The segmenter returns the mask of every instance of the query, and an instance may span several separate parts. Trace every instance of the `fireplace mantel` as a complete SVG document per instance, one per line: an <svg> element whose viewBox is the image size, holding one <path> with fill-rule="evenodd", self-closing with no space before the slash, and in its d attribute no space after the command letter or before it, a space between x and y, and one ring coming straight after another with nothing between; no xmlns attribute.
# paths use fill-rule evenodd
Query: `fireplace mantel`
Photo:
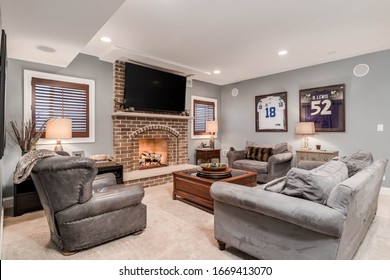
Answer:
<svg viewBox="0 0 390 280"><path fill-rule="evenodd" d="M155 118L175 119L190 120L194 118L190 116L175 115L161 114L150 113L130 112L114 112L113 114L112 112L112 117L136 117Z"/></svg>

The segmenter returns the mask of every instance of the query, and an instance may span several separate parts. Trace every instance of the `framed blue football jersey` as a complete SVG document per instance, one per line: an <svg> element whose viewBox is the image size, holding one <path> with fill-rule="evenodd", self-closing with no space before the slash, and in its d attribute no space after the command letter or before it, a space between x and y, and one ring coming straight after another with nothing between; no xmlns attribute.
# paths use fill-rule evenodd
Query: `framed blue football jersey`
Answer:
<svg viewBox="0 0 390 280"><path fill-rule="evenodd" d="M300 122L315 122L315 130L319 132L345 132L345 84L340 84L338 85L334 85L323 87L313 88L300 90L299 94L300 108Z"/></svg>

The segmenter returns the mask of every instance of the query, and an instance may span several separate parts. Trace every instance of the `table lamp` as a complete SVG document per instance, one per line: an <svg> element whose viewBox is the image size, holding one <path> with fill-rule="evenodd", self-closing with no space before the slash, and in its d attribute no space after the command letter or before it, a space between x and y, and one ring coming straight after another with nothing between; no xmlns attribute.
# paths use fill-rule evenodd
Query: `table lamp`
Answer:
<svg viewBox="0 0 390 280"><path fill-rule="evenodd" d="M211 121L206 121L206 132L210 133L210 148L213 149L215 148L215 144L214 137L215 133L219 132L218 131L218 122L215 120Z"/></svg>
<svg viewBox="0 0 390 280"><path fill-rule="evenodd" d="M298 122L295 129L295 134L304 135L304 144L303 149L310 149L308 143L308 139L307 135L311 135L315 134L315 127L314 122Z"/></svg>
<svg viewBox="0 0 390 280"><path fill-rule="evenodd" d="M61 140L64 139L68 139L72 138L72 121L71 119L61 118L52 118L47 120L46 127L46 133L45 138L50 139L57 139L57 142L54 151L63 151L63 148L61 144Z"/></svg>

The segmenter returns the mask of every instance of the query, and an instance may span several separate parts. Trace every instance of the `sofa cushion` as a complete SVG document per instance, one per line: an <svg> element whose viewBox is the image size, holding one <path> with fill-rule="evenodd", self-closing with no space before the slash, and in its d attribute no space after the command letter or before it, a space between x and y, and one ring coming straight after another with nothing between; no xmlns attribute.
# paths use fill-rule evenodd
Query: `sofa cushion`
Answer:
<svg viewBox="0 0 390 280"><path fill-rule="evenodd" d="M248 159L244 159L240 160L237 160L233 162L232 167L236 169L238 169L256 172L261 173L268 173L268 162L265 162Z"/></svg>
<svg viewBox="0 0 390 280"><path fill-rule="evenodd" d="M361 150L359 150L359 151L349 156L346 156L337 158L337 160L343 162L347 165L348 171L348 176L351 177L364 168L369 165L373 163L373 157L371 153L367 151Z"/></svg>
<svg viewBox="0 0 390 280"><path fill-rule="evenodd" d="M332 189L339 183L347 179L348 177L348 171L346 166L343 162L337 161L331 161L312 170L306 170L292 167L286 176L286 184L281 193L292 196L300 197L319 203L324 204L329 196Z"/></svg>
<svg viewBox="0 0 390 280"><path fill-rule="evenodd" d="M272 148L258 147L253 147L251 146L247 148L246 153L246 158L249 159L261 161L266 162L268 162L268 158L272 155Z"/></svg>

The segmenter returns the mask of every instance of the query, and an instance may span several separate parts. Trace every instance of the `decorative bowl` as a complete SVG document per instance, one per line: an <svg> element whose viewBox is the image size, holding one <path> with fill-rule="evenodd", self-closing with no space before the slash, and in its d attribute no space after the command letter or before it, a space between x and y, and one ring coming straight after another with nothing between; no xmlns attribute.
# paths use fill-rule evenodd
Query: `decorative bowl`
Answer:
<svg viewBox="0 0 390 280"><path fill-rule="evenodd" d="M203 168L202 169L210 171L220 171L225 169L229 166L227 164L221 163L204 163L199 165Z"/></svg>
<svg viewBox="0 0 390 280"><path fill-rule="evenodd" d="M108 160L110 159L110 155L104 154L96 154L91 156L90 155L90 159L97 161L103 161Z"/></svg>

